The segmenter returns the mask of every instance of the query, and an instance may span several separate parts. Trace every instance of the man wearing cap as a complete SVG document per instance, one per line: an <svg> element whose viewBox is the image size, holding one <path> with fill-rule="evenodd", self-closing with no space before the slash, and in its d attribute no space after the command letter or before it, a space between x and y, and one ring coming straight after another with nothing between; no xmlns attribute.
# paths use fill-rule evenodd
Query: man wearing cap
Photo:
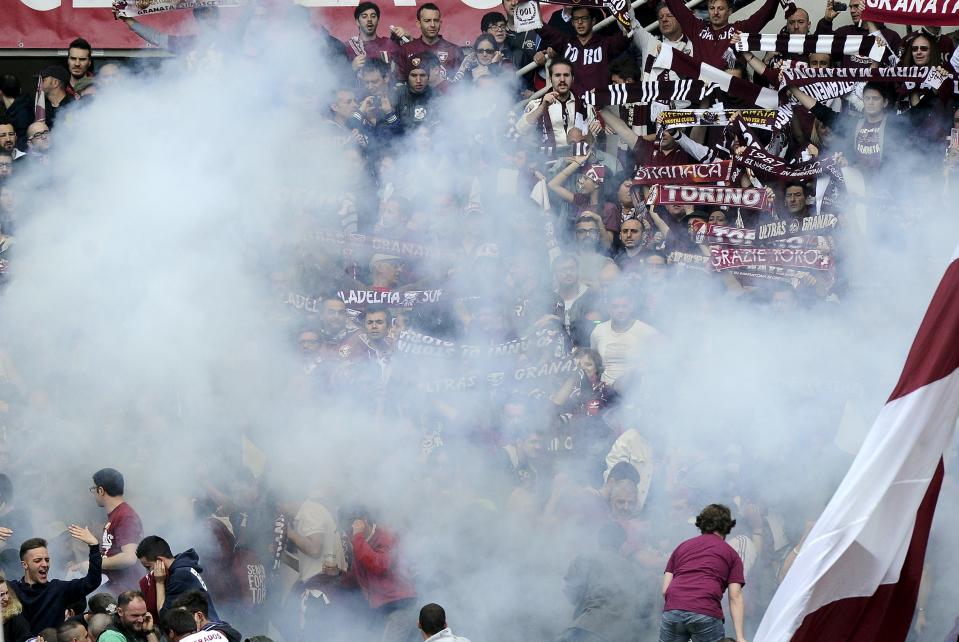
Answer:
<svg viewBox="0 0 959 642"><path fill-rule="evenodd" d="M435 94L430 83L430 79L439 65L439 61L431 53L424 53L411 61L405 90L400 89L396 104L396 112L405 130L432 123L434 119L430 104Z"/></svg>
<svg viewBox="0 0 959 642"><path fill-rule="evenodd" d="M402 272L401 257L385 254L374 254L370 261L370 273L372 281L372 289L381 292L387 292L393 290L398 286L400 277Z"/></svg>
<svg viewBox="0 0 959 642"><path fill-rule="evenodd" d="M47 66L40 74L41 82L41 89L44 94L46 102L46 123L51 130L55 125L55 121L59 110L73 102L74 98L67 91L70 79L70 73L66 68L56 65Z"/></svg>
<svg viewBox="0 0 959 642"><path fill-rule="evenodd" d="M351 66L354 72L358 71L368 59L379 59L388 64L396 60L400 52L400 48L396 41L389 37L382 37L377 35L381 12L379 6L373 2L365 1L358 4L354 11L354 18L358 27L358 35L351 37L346 44L346 55L351 62Z"/></svg>

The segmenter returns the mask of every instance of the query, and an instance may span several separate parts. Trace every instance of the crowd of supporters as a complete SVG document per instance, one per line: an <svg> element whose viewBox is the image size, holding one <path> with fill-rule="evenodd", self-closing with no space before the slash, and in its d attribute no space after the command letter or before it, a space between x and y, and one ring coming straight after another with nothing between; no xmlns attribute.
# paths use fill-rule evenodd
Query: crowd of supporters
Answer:
<svg viewBox="0 0 959 642"><path fill-rule="evenodd" d="M290 399L315 401L359 397L420 463L412 485L438 531L449 514L472 571L500 553L496 540L579 538L560 571L570 605L563 621L507 621L497 638L616 642L630 640L718 642L728 636L742 642L797 555L815 514L786 514L730 475L723 489L696 478L707 453L663 453L654 427L640 420L657 368L654 352L673 339L674 320L697 306L676 293L725 298L781 314L841 305L853 288L848 267L871 235L912 224L917 215L902 205L902 193L955 194L950 181L959 163L956 35L927 27L896 30L860 20L864 0L850 1L846 27L830 0L816 23L806 10L766 0L735 22L729 0L709 0L704 20L678 0L655 6L656 30L634 23L628 35L594 8L564 5L538 30L515 32L516 0L503 0L502 10L483 14L471 47L461 47L442 38L442 10L431 2L417 6L415 29L382 26L378 5L364 1L355 8L356 35L341 43L318 25L312 34L329 67L329 86L304 80L300 101L316 112L303 140L322 141L357 183L288 205L289 259L270 274L271 318L298 357L282 384ZM15 360L2 356L4 429L0 482L0 601L6 642L122 640L297 640L455 640L441 606L425 603L451 580L442 570L418 568L407 541L419 530L388 507L343 487L273 487L268 473L235 450L218 473L202 476L190 497L190 522L153 536L142 526L169 527L164 505L127 504L123 475L109 467L94 473L89 491L104 512L55 518L99 524L94 530L58 522L25 498L22 448L37 408L51 402L25 385ZM5 281L17 283L17 233L31 212L30 191L69 151L61 143L107 95L159 71L94 62L90 42L71 41L66 61L40 70L38 95L30 97L13 74L0 75L0 260ZM193 10L202 36L169 35L126 16L125 26L185 66L216 65L216 52L233 51L251 25L270 21L278 7L253 2L228 21L214 8ZM806 54L780 43L746 52L757 33L806 36ZM868 83L802 73L829 68L873 70ZM141 410L156 427L179 421L172 409ZM924 630L927 591L920 594L914 636ZM729 443L724 466L746 459ZM907 80L890 80L878 71L896 67Z"/></svg>

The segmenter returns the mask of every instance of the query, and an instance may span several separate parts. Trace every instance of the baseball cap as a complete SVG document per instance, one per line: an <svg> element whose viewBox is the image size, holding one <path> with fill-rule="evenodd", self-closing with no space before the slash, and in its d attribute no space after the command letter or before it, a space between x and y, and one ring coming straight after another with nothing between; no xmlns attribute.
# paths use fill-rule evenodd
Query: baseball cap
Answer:
<svg viewBox="0 0 959 642"><path fill-rule="evenodd" d="M63 84L68 83L70 76L69 72L65 67L57 65L50 65L42 70L39 75L41 78L46 77L52 77L58 79Z"/></svg>

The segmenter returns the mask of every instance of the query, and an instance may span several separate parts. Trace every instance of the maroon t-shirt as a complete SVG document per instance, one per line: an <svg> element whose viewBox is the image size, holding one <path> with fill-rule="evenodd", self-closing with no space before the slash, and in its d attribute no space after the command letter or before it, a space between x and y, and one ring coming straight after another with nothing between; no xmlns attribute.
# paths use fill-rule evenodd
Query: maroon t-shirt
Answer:
<svg viewBox="0 0 959 642"><path fill-rule="evenodd" d="M724 620L721 601L724 592L730 583L745 585L743 563L737 552L718 535L707 534L682 542L670 556L665 571L674 575L667 589L664 611L683 610Z"/></svg>
<svg viewBox="0 0 959 642"><path fill-rule="evenodd" d="M400 52L400 48L399 44L389 37L378 37L370 41L362 42L363 49L368 60L378 58L382 59L381 54L386 51L389 59L383 62L394 62L399 58ZM348 60L353 61L358 55L351 43L348 39L344 45Z"/></svg>
<svg viewBox="0 0 959 642"><path fill-rule="evenodd" d="M397 67L398 76L402 82L406 82L410 72L415 65L413 61L425 52L431 53L437 57L445 71L448 78L452 78L459 69L463 59L461 48L441 37L433 45L426 44L421 37L402 45Z"/></svg>
<svg viewBox="0 0 959 642"><path fill-rule="evenodd" d="M592 35L586 44L582 44L577 36L571 36L546 25L540 31L544 47L552 47L559 55L568 59L573 65L573 80L571 89L575 96L580 97L588 90L607 86L610 82L609 66L612 61L627 49L631 41L620 33L609 36Z"/></svg>
<svg viewBox="0 0 959 642"><path fill-rule="evenodd" d="M133 508L124 501L111 511L108 515L101 541L101 552L104 558L108 558L121 554L123 545L132 544L136 546L143 537L143 530L141 520ZM117 594L124 591L137 589L140 577L145 574L140 564L136 563L124 569L110 570L104 570L104 574L109 578L111 591Z"/></svg>
<svg viewBox="0 0 959 642"><path fill-rule="evenodd" d="M721 69L726 69L731 61L726 58L732 55L726 53L730 48L730 38L733 32L752 33L761 32L767 23L774 17L779 6L778 0L765 0L752 16L729 24L721 29L714 29L710 23L695 16L682 0L665 0L666 4L679 24L683 33L693 43L693 58Z"/></svg>

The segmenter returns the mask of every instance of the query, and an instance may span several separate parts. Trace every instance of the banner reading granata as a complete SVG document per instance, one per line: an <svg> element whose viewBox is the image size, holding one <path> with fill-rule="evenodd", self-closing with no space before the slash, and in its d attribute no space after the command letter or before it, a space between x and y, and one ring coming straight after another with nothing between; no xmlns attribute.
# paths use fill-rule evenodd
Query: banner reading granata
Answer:
<svg viewBox="0 0 959 642"><path fill-rule="evenodd" d="M867 0L862 13L862 20L898 24L940 26L959 26L959 0Z"/></svg>
<svg viewBox="0 0 959 642"><path fill-rule="evenodd" d="M634 178L634 184L643 185L670 183L681 185L688 185L698 183L713 183L726 181L730 180L731 166L731 161L722 161L713 163L660 166L645 166L637 168Z"/></svg>
<svg viewBox="0 0 959 642"><path fill-rule="evenodd" d="M189 10L201 8L236 7L245 4L245 0L116 0L113 6L118 17L136 18L141 16L180 10Z"/></svg>

